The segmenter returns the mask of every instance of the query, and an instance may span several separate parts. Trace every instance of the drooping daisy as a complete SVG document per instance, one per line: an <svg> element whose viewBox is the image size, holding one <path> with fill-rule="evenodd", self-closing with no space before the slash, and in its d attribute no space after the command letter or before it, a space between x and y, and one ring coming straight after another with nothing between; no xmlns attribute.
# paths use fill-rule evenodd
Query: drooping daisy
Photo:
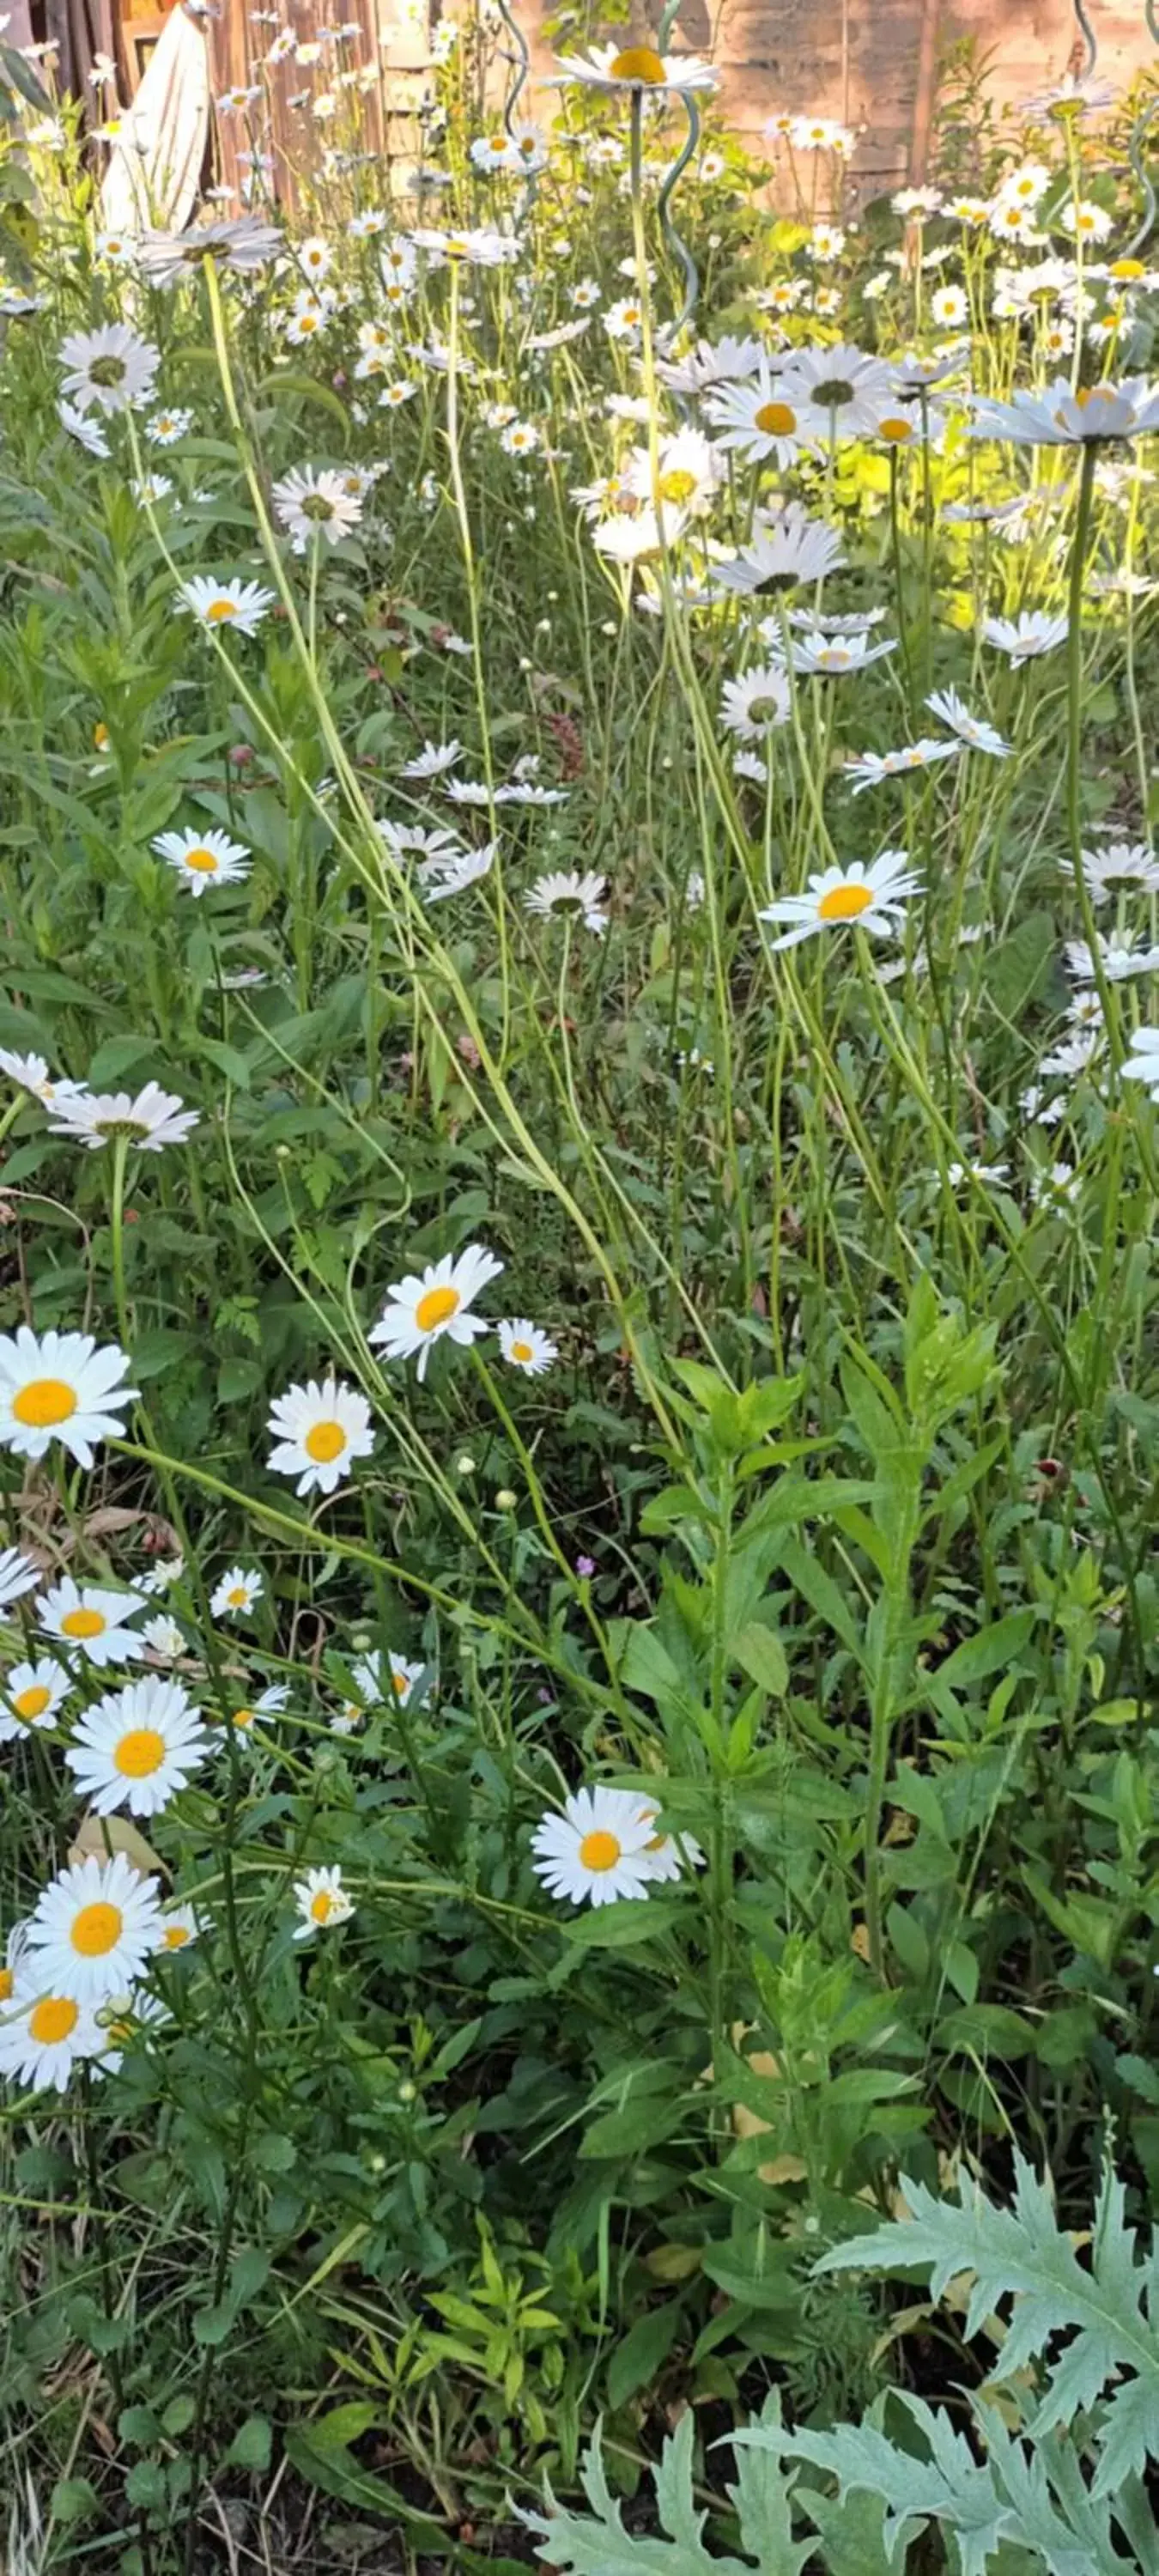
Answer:
<svg viewBox="0 0 1159 2576"><path fill-rule="evenodd" d="M0 1049L0 1072L46 1105L50 1105L62 1093L66 1094L81 1087L64 1079L50 1077L46 1059L35 1053L23 1054L13 1050Z"/></svg>
<svg viewBox="0 0 1159 2576"><path fill-rule="evenodd" d="M107 1815L125 1807L132 1815L149 1817L159 1813L182 1788L206 1754L209 1739L200 1713L179 1684L150 1678L98 1699L82 1716L64 1760L97 1814Z"/></svg>
<svg viewBox="0 0 1159 2576"><path fill-rule="evenodd" d="M533 1871L552 1895L597 1907L620 1899L644 1899L654 1876L645 1855L654 1832L654 1812L642 1808L638 1793L598 1786L568 1795L561 1812L546 1813L532 1835Z"/></svg>
<svg viewBox="0 0 1159 2576"><path fill-rule="evenodd" d="M967 1183L987 1187L998 1187L1005 1183L1009 1174L1009 1166L1005 1163L990 1165L979 1162L965 1163L955 1160L946 1165L946 1176L949 1186L958 1191Z"/></svg>
<svg viewBox="0 0 1159 2576"><path fill-rule="evenodd" d="M128 1138L139 1151L160 1152L169 1144L184 1143L199 1122L200 1112L185 1109L180 1097L167 1093L151 1081L134 1098L127 1093L97 1094L78 1089L53 1103L51 1133L67 1136L96 1151L119 1138Z"/></svg>
<svg viewBox="0 0 1159 2576"><path fill-rule="evenodd" d="M956 688L951 687L931 694L924 700L930 710L951 728L961 742L968 747L996 758L1009 757L1012 748L988 720L974 716L970 713Z"/></svg>
<svg viewBox="0 0 1159 2576"><path fill-rule="evenodd" d="M358 1660L352 1668L355 1685L362 1697L362 1705L371 1705L391 1699L399 1707L407 1708L426 1671L426 1664L406 1659L393 1650L387 1651L385 1676L381 1653L376 1649Z"/></svg>
<svg viewBox="0 0 1159 2576"><path fill-rule="evenodd" d="M48 1331L40 1335L20 1324L14 1336L0 1335L0 1445L37 1461L57 1439L84 1469L93 1466L93 1444L109 1437L124 1438L126 1429L118 1410L136 1398L137 1390L120 1384L130 1366L129 1358L115 1345L99 1347L91 1334Z"/></svg>
<svg viewBox="0 0 1159 2576"><path fill-rule="evenodd" d="M272 1472L297 1478L296 1491L303 1497L316 1489L325 1496L333 1493L356 1459L370 1455L374 1445L369 1403L361 1393L330 1374L321 1382L295 1383L273 1403L266 1426L276 1443L267 1462Z"/></svg>
<svg viewBox="0 0 1159 2576"><path fill-rule="evenodd" d="M444 858L423 863L420 871L424 901L430 904L449 898L486 877L491 871L499 844L493 841L474 849L461 848Z"/></svg>
<svg viewBox="0 0 1159 2576"><path fill-rule="evenodd" d="M834 866L810 877L804 893L780 898L759 915L762 920L790 925L773 943L774 949L786 949L819 932L852 924L877 936L888 936L900 926L906 902L920 890L921 879L910 871L907 853L888 849L870 863L854 862L845 868Z"/></svg>
<svg viewBox="0 0 1159 2576"><path fill-rule="evenodd" d="M342 1883L341 1866L334 1866L309 1870L303 1879L294 1882L293 1893L301 1920L293 1935L294 1940L300 1942L310 1938L321 1929L331 1929L351 1918L355 1910L354 1901Z"/></svg>
<svg viewBox="0 0 1159 2576"><path fill-rule="evenodd" d="M161 1918L160 1935L157 1945L158 1953L175 1955L199 1937L200 1924L193 1906L188 1904L177 1904L166 1907Z"/></svg>
<svg viewBox="0 0 1159 2576"><path fill-rule="evenodd" d="M768 732L787 723L791 713L790 685L783 667L774 662L724 682L720 715L721 724L744 742L762 741Z"/></svg>
<svg viewBox="0 0 1159 2576"><path fill-rule="evenodd" d="M1105 939L1096 933L1098 964L1102 977L1111 983L1128 981L1139 975L1154 973L1159 967L1159 949L1144 943L1138 944L1130 937ZM1090 985L1096 981L1095 959L1087 941L1068 941L1065 954L1068 972L1081 984Z"/></svg>
<svg viewBox="0 0 1159 2576"><path fill-rule="evenodd" d="M22 1662L11 1668L0 1680L0 1742L18 1740L31 1728L52 1726L73 1687L69 1673L51 1658L41 1658L33 1662Z"/></svg>
<svg viewBox="0 0 1159 2576"><path fill-rule="evenodd" d="M141 1635L150 1657L166 1664L172 1664L187 1652L187 1641L181 1628L173 1618L163 1614L156 1614L143 1624Z"/></svg>
<svg viewBox="0 0 1159 2576"><path fill-rule="evenodd" d="M982 632L984 639L1006 653L1014 666L1047 652L1066 641L1070 622L1065 614L1051 615L1044 612L1022 611L1012 620L991 616L983 619Z"/></svg>
<svg viewBox="0 0 1159 2576"><path fill-rule="evenodd" d="M551 871L536 879L524 896L525 909L532 915L549 919L560 913L580 918L589 931L598 934L605 930L608 916L603 907L607 889L606 877L595 872Z"/></svg>
<svg viewBox="0 0 1159 2576"><path fill-rule="evenodd" d="M111 453L108 438L96 418L62 399L57 406L57 414L63 428L88 454L102 460L108 459Z"/></svg>
<svg viewBox="0 0 1159 2576"><path fill-rule="evenodd" d="M869 751L845 763L845 776L855 782L853 792L859 794L887 779L928 768L939 760L956 757L961 747L957 742L928 737L879 755Z"/></svg>
<svg viewBox="0 0 1159 2576"><path fill-rule="evenodd" d="M456 739L439 746L428 740L424 744L422 752L403 764L398 773L400 779L422 780L440 777L454 768L462 756L462 746Z"/></svg>
<svg viewBox="0 0 1159 2576"><path fill-rule="evenodd" d="M784 392L772 376L767 356L763 355L757 379L724 384L710 394L705 405L706 417L719 434L717 443L724 449L734 449L754 464L771 459L783 469L792 464L803 449L815 443L806 425L806 407L803 399Z"/></svg>
<svg viewBox="0 0 1159 2576"><path fill-rule="evenodd" d="M614 43L592 48L586 55L560 55L554 83L560 86L574 84L612 93L684 94L715 88L719 77L712 65L695 56L662 55L648 43L617 50Z"/></svg>
<svg viewBox="0 0 1159 2576"><path fill-rule="evenodd" d="M751 538L731 561L712 565L712 586L716 590L763 597L786 592L801 584L815 585L843 565L845 558L838 531L822 522L811 520L800 506L790 503L776 518L757 522Z"/></svg>
<svg viewBox="0 0 1159 2576"><path fill-rule="evenodd" d="M243 880L249 873L251 854L247 847L232 841L222 830L186 828L180 831L166 831L154 836L151 846L156 853L173 867L192 896L197 899L210 887Z"/></svg>
<svg viewBox="0 0 1159 2576"><path fill-rule="evenodd" d="M63 1576L56 1585L45 1590L36 1602L37 1624L42 1632L79 1651L98 1668L127 1663L140 1658L144 1650L140 1636L127 1624L144 1605L136 1595L89 1585L78 1586L71 1576Z"/></svg>
<svg viewBox="0 0 1159 2576"><path fill-rule="evenodd" d="M29 2086L35 2091L66 2091L75 2064L98 2055L104 2039L93 2010L68 1995L47 1990L40 1979L26 1969L14 1979L10 1999L0 2007L0 2077Z"/></svg>
<svg viewBox="0 0 1159 2576"><path fill-rule="evenodd" d="M1058 377L1040 393L1017 390L1008 402L981 400L975 403L970 435L980 438L992 437L1029 445L1085 444L1091 441L1131 439L1159 426L1159 388L1138 377L1073 389L1065 377Z"/></svg>
<svg viewBox="0 0 1159 2576"><path fill-rule="evenodd" d="M219 583L197 575L181 585L177 596L179 605L189 610L202 625L215 628L228 626L232 631L245 635L254 634L274 602L274 593L254 582L246 582L236 577Z"/></svg>
<svg viewBox="0 0 1159 2576"><path fill-rule="evenodd" d="M41 1579L39 1568L16 1547L0 1548L0 1610L4 1609L36 1587Z"/></svg>
<svg viewBox="0 0 1159 2576"><path fill-rule="evenodd" d="M423 1381L431 1346L444 1335L460 1345L468 1345L490 1326L470 1311L475 1299L503 1270L503 1263L483 1246L471 1243L459 1255L448 1255L419 1274L410 1274L388 1288L387 1303L379 1320L367 1336L371 1344L382 1347L388 1360L418 1355L418 1378Z"/></svg>
<svg viewBox="0 0 1159 2576"><path fill-rule="evenodd" d="M83 413L95 406L109 416L151 398L160 355L157 348L124 323L111 323L91 332L76 332L65 336L58 355L64 368L63 390Z"/></svg>
<svg viewBox="0 0 1159 2576"><path fill-rule="evenodd" d="M42 1977L55 1993L94 2006L133 1987L158 1944L162 1920L157 1898L158 1880L141 1876L122 1852L105 1861L91 1856L62 1870L43 1892L28 1924L28 1975Z"/></svg>
<svg viewBox="0 0 1159 2576"><path fill-rule="evenodd" d="M360 522L362 506L358 492L350 490L346 478L334 470L309 467L293 469L272 486L272 499L278 520L298 547L304 547L311 539L323 539L336 546Z"/></svg>
<svg viewBox="0 0 1159 2576"><path fill-rule="evenodd" d="M210 1598L210 1609L213 1617L248 1615L263 1596L265 1587L262 1572L233 1565L221 1576Z"/></svg>
<svg viewBox="0 0 1159 2576"><path fill-rule="evenodd" d="M503 1357L508 1363L526 1374L536 1376L546 1373L558 1357L558 1345L540 1328L526 1318L500 1321L498 1331Z"/></svg>

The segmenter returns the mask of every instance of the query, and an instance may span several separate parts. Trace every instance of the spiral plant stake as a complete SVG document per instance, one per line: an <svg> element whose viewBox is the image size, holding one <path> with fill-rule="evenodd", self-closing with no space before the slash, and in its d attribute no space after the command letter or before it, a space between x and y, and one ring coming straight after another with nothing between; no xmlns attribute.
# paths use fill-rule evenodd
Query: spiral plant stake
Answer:
<svg viewBox="0 0 1159 2576"><path fill-rule="evenodd" d="M684 144L665 174L658 200L658 220L667 248L682 269L685 283L684 301L675 325L677 335L692 321L699 293L699 273L695 259L671 220L670 207L673 194L696 151L701 133L700 111L695 93L689 92L681 97L689 129ZM679 9L679 0L668 0L660 25L658 40L659 50L663 55Z"/></svg>
<svg viewBox="0 0 1159 2576"><path fill-rule="evenodd" d="M1134 258L1139 255L1153 228L1156 212L1156 193L1144 156L1146 138L1159 106L1159 99L1153 98L1141 111L1132 129L1128 147L1129 162L1139 187L1143 206L1141 221L1128 246L1126 257ZM1159 45L1159 11L1156 0L1144 0L1144 15L1152 41Z"/></svg>
<svg viewBox="0 0 1159 2576"><path fill-rule="evenodd" d="M514 53L511 59L517 67L503 109L503 123L508 136L514 140L514 124L517 106L530 76L530 51L523 33L512 15L506 0L497 0L499 13L513 43Z"/></svg>

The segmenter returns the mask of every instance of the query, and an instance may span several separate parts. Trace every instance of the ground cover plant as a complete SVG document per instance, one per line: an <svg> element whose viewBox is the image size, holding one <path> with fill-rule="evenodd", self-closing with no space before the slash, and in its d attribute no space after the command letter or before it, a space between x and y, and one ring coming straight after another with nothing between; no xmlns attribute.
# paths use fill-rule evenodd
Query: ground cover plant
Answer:
<svg viewBox="0 0 1159 2576"><path fill-rule="evenodd" d="M349 27L304 46L270 13L269 65L298 51L303 145L293 215L270 193L264 82L233 96L249 203L130 239L102 229L91 154L47 67L8 55L2 176L0 1496L0 2217L5 2243L0 2449L12 2564L153 2570L309 2556L610 2567L653 2550L648 2462L672 2547L784 2568L998 2567L1149 2564L1145 2411L1155 2364L1130 2244L1159 2183L1154 1569L1159 896L1153 745L1154 311L1144 100L1114 103L1088 71L1003 123L967 65L951 66L930 184L859 208L854 137L823 119L774 119L762 163L741 152L679 30L561 52L551 85L529 86L505 19L440 35L430 106L396 162L362 149L363 62ZM1000 2299L1035 2286L1019 2229L1056 2269L1002 2384ZM1074 2289L1111 2245L1100 2340ZM1055 2336L1090 2332L1059 2400Z"/></svg>

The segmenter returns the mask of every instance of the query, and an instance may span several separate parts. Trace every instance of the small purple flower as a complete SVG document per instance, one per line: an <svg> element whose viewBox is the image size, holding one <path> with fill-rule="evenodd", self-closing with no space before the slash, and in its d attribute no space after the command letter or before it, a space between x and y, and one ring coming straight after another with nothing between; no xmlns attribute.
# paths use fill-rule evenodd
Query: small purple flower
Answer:
<svg viewBox="0 0 1159 2576"><path fill-rule="evenodd" d="M596 1573L596 1561L588 1555L582 1554L575 1560L575 1572L580 1579L588 1579Z"/></svg>

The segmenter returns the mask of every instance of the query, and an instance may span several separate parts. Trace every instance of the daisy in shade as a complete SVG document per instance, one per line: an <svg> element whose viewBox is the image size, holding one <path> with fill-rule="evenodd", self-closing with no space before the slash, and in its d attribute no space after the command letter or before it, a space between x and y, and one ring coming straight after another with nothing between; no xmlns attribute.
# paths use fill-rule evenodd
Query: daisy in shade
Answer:
<svg viewBox="0 0 1159 2576"><path fill-rule="evenodd" d="M94 416L77 408L62 399L57 406L58 417L65 431L89 454L103 460L108 458L111 452L107 436Z"/></svg>
<svg viewBox="0 0 1159 2576"><path fill-rule="evenodd" d="M587 873L554 871L537 878L524 897L525 909L532 915L549 919L560 913L580 918L589 931L598 934L606 929L608 915L602 907L606 898L607 882L605 877L592 871Z"/></svg>
<svg viewBox="0 0 1159 2576"><path fill-rule="evenodd" d="M711 65L696 56L662 55L647 43L618 50L612 43L591 49L586 55L561 55L554 85L579 85L609 93L686 94L715 88L719 76Z"/></svg>
<svg viewBox="0 0 1159 2576"><path fill-rule="evenodd" d="M1134 1029L1130 1034L1130 1042L1133 1052L1121 1068L1127 1078L1144 1083L1152 1100L1159 1100L1159 1028L1144 1026Z"/></svg>
<svg viewBox="0 0 1159 2576"><path fill-rule="evenodd" d="M852 924L877 936L893 935L902 922L905 903L921 889L921 879L909 869L907 853L888 849L870 863L852 862L846 869L836 865L821 873L811 875L804 893L780 898L758 916L766 922L790 925L772 944L776 950L787 949L820 932Z"/></svg>
<svg viewBox="0 0 1159 2576"><path fill-rule="evenodd" d="M29 1978L40 1977L53 1992L92 2007L126 1992L143 1972L160 1939L161 1921L156 1879L141 1876L122 1852L102 1861L94 1855L61 1871L43 1892L27 1926Z"/></svg>
<svg viewBox="0 0 1159 2576"><path fill-rule="evenodd" d="M987 617L981 626L984 639L1008 655L1014 666L1050 651L1066 641L1069 630L1068 616L1023 611L1013 620L997 617Z"/></svg>
<svg viewBox="0 0 1159 2576"><path fill-rule="evenodd" d="M0 1049L0 1073L48 1106L60 1095L81 1087L66 1080L50 1078L47 1060L35 1053L23 1054L9 1049Z"/></svg>
<svg viewBox="0 0 1159 2576"><path fill-rule="evenodd" d="M250 1702L229 1711L225 1729L216 1735L215 1740L219 1745L225 1741L228 1732L243 1736L249 1735L258 1721L281 1715L288 1705L290 1695L288 1685L270 1685Z"/></svg>
<svg viewBox="0 0 1159 2576"><path fill-rule="evenodd" d="M42 1981L25 1970L14 1977L11 1998L0 2011L0 2076L38 2091L66 2091L75 2064L98 2055L105 2039L93 2010L68 1995L46 1991Z"/></svg>
<svg viewBox="0 0 1159 2576"><path fill-rule="evenodd" d="M251 855L247 847L236 843L218 829L200 831L188 828L181 831L165 831L154 837L151 846L155 852L172 866L190 893L197 899L210 887L244 880L249 872Z"/></svg>
<svg viewBox="0 0 1159 2576"><path fill-rule="evenodd" d="M315 1490L326 1496L333 1493L356 1459L372 1454L374 1435L370 1428L370 1407L363 1394L330 1375L323 1382L309 1381L305 1387L296 1383L273 1403L266 1427L277 1442L268 1459L270 1471L297 1479L296 1490L301 1497Z"/></svg>
<svg viewBox="0 0 1159 2576"><path fill-rule="evenodd" d="M82 413L96 407L109 416L151 399L160 356L159 350L124 323L112 323L92 332L70 333L61 344L59 355L64 370L62 390Z"/></svg>
<svg viewBox="0 0 1159 2576"><path fill-rule="evenodd" d="M22 1662L11 1669L0 1682L0 1742L17 1740L31 1727L52 1727L73 1686L72 1679L66 1670L49 1657L32 1662Z"/></svg>
<svg viewBox="0 0 1159 2576"><path fill-rule="evenodd" d="M987 720L972 715L956 689L951 687L931 694L924 701L931 711L951 728L963 745L996 758L1010 757L1011 747Z"/></svg>
<svg viewBox="0 0 1159 2576"><path fill-rule="evenodd" d="M721 448L736 450L750 462L761 463L772 459L782 470L794 462L803 448L815 443L806 425L806 403L783 390L779 381L774 381L767 357L763 357L758 377L740 384L726 383L707 397L705 408L708 420L718 433L717 443Z"/></svg>
<svg viewBox="0 0 1159 2576"><path fill-rule="evenodd" d="M1020 390L1007 402L977 400L970 435L1029 445L1085 444L1093 440L1128 440L1159 426L1159 388L1138 377L1073 390L1065 377L1058 377L1039 394Z"/></svg>
<svg viewBox="0 0 1159 2576"><path fill-rule="evenodd" d="M413 757L400 768L398 775L403 780L424 780L439 777L453 769L462 756L462 746L456 739L439 746L427 739L421 753Z"/></svg>
<svg viewBox="0 0 1159 2576"><path fill-rule="evenodd" d="M354 1901L342 1883L341 1866L309 1870L303 1879L294 1882L293 1894L301 1920L292 1937L299 1942L307 1940L321 1929L331 1929L351 1918L355 1910Z"/></svg>
<svg viewBox="0 0 1159 2576"><path fill-rule="evenodd" d="M249 1570L234 1564L221 1576L211 1596L210 1609L213 1617L248 1615L264 1594L264 1579L260 1571Z"/></svg>
<svg viewBox="0 0 1159 2576"><path fill-rule="evenodd" d="M169 1616L158 1614L146 1621L140 1632L150 1656L166 1664L172 1664L187 1652L187 1642L179 1625Z"/></svg>
<svg viewBox="0 0 1159 2576"><path fill-rule="evenodd" d="M180 1097L164 1091L153 1081L134 1097L125 1092L100 1095L79 1089L54 1102L51 1133L67 1136L95 1151L123 1136L141 1151L158 1152L168 1145L185 1142L199 1122L199 1112L185 1109Z"/></svg>
<svg viewBox="0 0 1159 2576"><path fill-rule="evenodd" d="M272 486L272 499L278 520L300 552L311 539L323 539L335 546L355 528L362 515L361 495L349 488L348 479L336 471L309 467L294 469Z"/></svg>
<svg viewBox="0 0 1159 2576"><path fill-rule="evenodd" d="M149 1678L100 1699L81 1718L65 1758L96 1814L107 1815L124 1808L137 1817L159 1814L206 1756L209 1739L199 1711L178 1684Z"/></svg>
<svg viewBox="0 0 1159 2576"><path fill-rule="evenodd" d="M490 1328L486 1320L470 1312L475 1299L503 1270L503 1263L483 1246L471 1243L459 1255L448 1255L419 1274L410 1274L390 1286L382 1315L367 1337L371 1344L382 1347L388 1360L418 1355L418 1379L423 1381L431 1346L444 1336L465 1346Z"/></svg>
<svg viewBox="0 0 1159 2576"><path fill-rule="evenodd" d="M99 1347L89 1334L48 1331L40 1336L22 1324L13 1336L0 1335L0 1445L38 1461L56 1439L84 1469L93 1467L94 1445L107 1437L124 1438L126 1429L119 1410L135 1398L138 1390L120 1385L131 1363L117 1345Z"/></svg>
<svg viewBox="0 0 1159 2576"><path fill-rule="evenodd" d="M845 558L838 533L826 524L811 520L799 505L789 504L777 517L757 523L752 538L730 562L713 565L711 578L713 590L763 598L790 591L801 584L815 584L843 565Z"/></svg>
<svg viewBox="0 0 1159 2576"><path fill-rule="evenodd" d="M1098 851L1084 849L1081 854L1083 874L1095 905L1106 902L1114 886L1133 885L1150 894L1159 893L1159 860L1146 844L1113 843ZM1072 876L1071 861L1060 862L1068 879Z"/></svg>
<svg viewBox="0 0 1159 2576"><path fill-rule="evenodd" d="M677 1835L657 1828L657 1810L646 1805L641 1813L653 1831L645 1852L649 1876L653 1883L669 1883L681 1880L689 1870L705 1867L705 1854L697 1839L686 1833Z"/></svg>
<svg viewBox="0 0 1159 2576"><path fill-rule="evenodd" d="M506 1362L526 1374L537 1376L547 1372L558 1358L558 1347L544 1331L527 1318L500 1321L498 1332L502 1353Z"/></svg>
<svg viewBox="0 0 1159 2576"><path fill-rule="evenodd" d="M79 1651L97 1668L138 1661L144 1652L141 1637L127 1624L144 1605L137 1596L89 1585L78 1586L70 1576L63 1576L58 1584L45 1590L36 1602L37 1624L42 1632Z"/></svg>
<svg viewBox="0 0 1159 2576"><path fill-rule="evenodd" d="M566 1799L561 1813L546 1813L532 1835L533 1871L553 1896L596 1907L622 1899L645 1899L653 1876L646 1852L654 1834L655 1812L642 1808L638 1793L598 1786L578 1791Z"/></svg>
<svg viewBox="0 0 1159 2576"><path fill-rule="evenodd" d="M423 899L428 905L448 898L463 891L490 874L499 844L493 841L474 849L462 848L436 862L425 862L421 869Z"/></svg>
<svg viewBox="0 0 1159 2576"><path fill-rule="evenodd" d="M178 604L188 610L202 625L213 628L228 628L246 636L255 633L274 602L274 593L256 583L235 578L219 583L198 575L180 586L177 596Z"/></svg>
<svg viewBox="0 0 1159 2576"><path fill-rule="evenodd" d="M411 1661L389 1649L384 1677L381 1653L375 1650L360 1659L353 1667L353 1678L365 1706L392 1699L400 1708L408 1706L427 1668L422 1662Z"/></svg>
<svg viewBox="0 0 1159 2576"><path fill-rule="evenodd" d="M36 1587L41 1578L39 1569L17 1548L0 1549L0 1610L4 1609Z"/></svg>
<svg viewBox="0 0 1159 2576"><path fill-rule="evenodd" d="M745 742L762 741L769 730L787 723L791 713L791 697L789 683L782 665L772 663L725 682L722 693L720 717L722 725Z"/></svg>
<svg viewBox="0 0 1159 2576"><path fill-rule="evenodd" d="M176 1954L199 1937L200 1925L194 1909L190 1904L167 1906L161 1919L160 1936L156 1946L161 1954Z"/></svg>
<svg viewBox="0 0 1159 2576"><path fill-rule="evenodd" d="M845 776L855 782L853 791L856 795L888 779L927 768L940 760L956 757L960 748L959 743L935 738L921 738L914 743L880 754L869 751L845 763Z"/></svg>

